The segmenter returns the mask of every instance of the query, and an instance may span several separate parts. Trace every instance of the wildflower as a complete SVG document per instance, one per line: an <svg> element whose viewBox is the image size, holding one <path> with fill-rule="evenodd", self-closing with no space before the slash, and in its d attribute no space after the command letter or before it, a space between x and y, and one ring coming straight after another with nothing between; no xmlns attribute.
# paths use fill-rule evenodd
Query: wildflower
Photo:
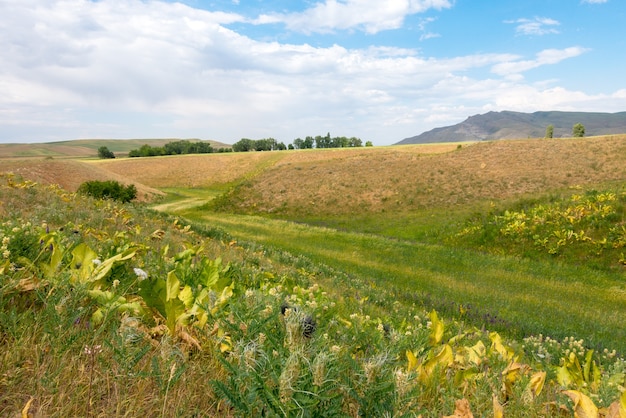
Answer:
<svg viewBox="0 0 626 418"><path fill-rule="evenodd" d="M100 345L96 345L91 347L89 346L85 346L84 349L84 353L88 355L95 355L101 352L102 352L102 346Z"/></svg>
<svg viewBox="0 0 626 418"><path fill-rule="evenodd" d="M134 268L134 271L139 280L144 280L148 278L148 274L143 270L139 268Z"/></svg>
<svg viewBox="0 0 626 418"><path fill-rule="evenodd" d="M116 280L114 280L112 284L113 288L117 288L119 286L120 282L117 278Z"/></svg>
<svg viewBox="0 0 626 418"><path fill-rule="evenodd" d="M96 258L97 259L93 259L92 262L95 266L98 266L102 264L102 261Z"/></svg>

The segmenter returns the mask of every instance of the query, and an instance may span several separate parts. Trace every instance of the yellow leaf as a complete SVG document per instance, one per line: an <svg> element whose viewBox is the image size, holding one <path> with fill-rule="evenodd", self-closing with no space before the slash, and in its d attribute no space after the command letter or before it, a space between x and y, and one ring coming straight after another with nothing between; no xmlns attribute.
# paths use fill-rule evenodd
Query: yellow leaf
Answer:
<svg viewBox="0 0 626 418"><path fill-rule="evenodd" d="M546 376L546 371L540 371L533 374L528 385L528 389L532 394L535 397L539 396L543 388L545 382Z"/></svg>
<svg viewBox="0 0 626 418"><path fill-rule="evenodd" d="M504 418L504 409L502 405L500 404L498 399L496 395L493 395L493 400L494 418Z"/></svg>
<svg viewBox="0 0 626 418"><path fill-rule="evenodd" d="M421 381L424 381L432 376L432 374L438 367L442 368L451 366L454 362L454 357L452 349L447 343L441 349L439 353L424 364L420 368L420 375L419 377Z"/></svg>
<svg viewBox="0 0 626 418"><path fill-rule="evenodd" d="M513 360L502 373L503 378L503 391L509 396L512 392L512 388L514 383L528 370L528 366L523 364L518 363Z"/></svg>
<svg viewBox="0 0 626 418"><path fill-rule="evenodd" d="M430 344L434 346L440 343L443 337L444 331L444 325L442 321L438 317L436 311L433 310L429 315L431 323L431 331L429 339Z"/></svg>
<svg viewBox="0 0 626 418"><path fill-rule="evenodd" d="M465 399L455 401L455 410L453 415L448 416L443 418L474 418L470 408L469 402Z"/></svg>
<svg viewBox="0 0 626 418"><path fill-rule="evenodd" d="M414 354L411 350L406 350L406 355L408 363L407 367L407 371L410 372L416 370L418 366L418 360Z"/></svg>
<svg viewBox="0 0 626 418"><path fill-rule="evenodd" d="M514 351L511 349L505 346L502 342L501 336L496 332L492 332L489 336L490 340L492 341L491 350L496 352L506 360L511 360L514 355Z"/></svg>
<svg viewBox="0 0 626 418"><path fill-rule="evenodd" d="M169 301L178 297L180 290L180 282L176 275L175 271L170 271L167 276L166 285L166 301Z"/></svg>
<svg viewBox="0 0 626 418"><path fill-rule="evenodd" d="M27 403L26 403L21 412L21 417L24 418L31 418L35 415L30 412L31 405L34 399L32 396Z"/></svg>
<svg viewBox="0 0 626 418"><path fill-rule="evenodd" d="M486 347L482 341L478 341L475 345L466 349L468 354L468 361L476 365L480 365L485 357L486 351Z"/></svg>
<svg viewBox="0 0 626 418"><path fill-rule="evenodd" d="M225 335L220 343L220 351L223 353L232 349L232 344L230 336L226 335Z"/></svg>
<svg viewBox="0 0 626 418"><path fill-rule="evenodd" d="M607 414L605 418L626 418L626 391L623 391L620 398L611 404Z"/></svg>
<svg viewBox="0 0 626 418"><path fill-rule="evenodd" d="M564 394L568 396L574 403L574 414L575 418L599 418L599 411L591 399L582 393L578 391L572 390L567 390L562 392Z"/></svg>

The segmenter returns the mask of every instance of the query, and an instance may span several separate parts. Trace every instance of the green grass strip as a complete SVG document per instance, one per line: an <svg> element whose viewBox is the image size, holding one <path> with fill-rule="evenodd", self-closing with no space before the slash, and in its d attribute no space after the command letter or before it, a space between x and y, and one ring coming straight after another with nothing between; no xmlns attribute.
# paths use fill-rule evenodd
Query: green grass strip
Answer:
<svg viewBox="0 0 626 418"><path fill-rule="evenodd" d="M195 220L223 229L236 238L282 249L294 254L299 254L367 281L373 290L389 296L388 304L390 311L395 300L407 305L414 302L423 303L441 309L449 306L451 310L459 306L470 307L468 318L477 325L492 328L506 329L516 336L542 333L560 338L572 335L584 339L589 346L614 348L621 352L626 352L626 331L622 323L626 315L626 284L621 276L579 267L571 267L550 262L497 256L437 245L423 244L372 235L340 231L260 217L206 213L187 213ZM336 283L340 287L350 290L351 283Z"/></svg>

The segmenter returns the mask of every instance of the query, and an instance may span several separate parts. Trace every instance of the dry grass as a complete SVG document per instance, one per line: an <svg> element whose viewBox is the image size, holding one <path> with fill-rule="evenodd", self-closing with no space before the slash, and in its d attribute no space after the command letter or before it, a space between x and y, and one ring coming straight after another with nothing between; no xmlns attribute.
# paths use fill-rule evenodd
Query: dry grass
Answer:
<svg viewBox="0 0 626 418"><path fill-rule="evenodd" d="M616 136L580 139L497 141L466 146L454 151L437 154L426 154L423 147L416 146L383 148L372 152L345 154L340 158L320 158L326 153L310 154L315 158L285 159L260 175L238 191L236 202L244 210L253 206L255 211L321 215L325 213L342 214L444 207L476 201L505 199L548 190L626 179L626 166L623 162L626 155L626 135Z"/></svg>
<svg viewBox="0 0 626 418"><path fill-rule="evenodd" d="M57 183L69 190L74 190L85 180L112 179L137 185L140 196L146 198L157 193L156 188L208 188L244 182L232 200L234 208L259 212L314 215L413 210L463 204L470 202L511 198L543 191L626 179L626 134L578 139L541 139L494 141L469 145L441 144L367 148L214 154L106 160L3 160L1 171L13 171L29 179L45 183Z"/></svg>
<svg viewBox="0 0 626 418"><path fill-rule="evenodd" d="M83 161L67 159L66 160L44 159L11 159L1 161L0 172L11 172L25 179L44 184L57 184L66 190L71 191L76 191L82 182L93 180L97 180L101 181L112 180L118 181L123 184L134 183L137 189L139 200L147 201L164 194L155 188L138 183L127 177L106 170L94 164L90 164Z"/></svg>

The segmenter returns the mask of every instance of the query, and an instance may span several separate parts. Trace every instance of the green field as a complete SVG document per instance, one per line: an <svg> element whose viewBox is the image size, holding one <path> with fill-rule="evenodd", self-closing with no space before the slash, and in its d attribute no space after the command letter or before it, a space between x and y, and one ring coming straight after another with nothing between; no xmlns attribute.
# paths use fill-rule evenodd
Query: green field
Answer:
<svg viewBox="0 0 626 418"><path fill-rule="evenodd" d="M94 167L99 176L135 173L141 186L158 189L166 195L149 204L120 204L90 199L60 188L30 182L29 166L39 175L41 164L12 162L19 174L0 174L0 255L0 416L33 413L37 416L450 416L463 416L465 405L477 416L622 416L626 411L626 329L622 324L626 313L626 196L619 166L624 147L622 137L576 142L531 141L468 146L425 153L426 147L218 155L93 162L63 173L77 181ZM516 167L508 153L524 149L545 156L541 165ZM437 184L436 193L411 184L415 178ZM575 157L585 162L575 175L570 165ZM551 148L559 155L544 155Z"/></svg>

